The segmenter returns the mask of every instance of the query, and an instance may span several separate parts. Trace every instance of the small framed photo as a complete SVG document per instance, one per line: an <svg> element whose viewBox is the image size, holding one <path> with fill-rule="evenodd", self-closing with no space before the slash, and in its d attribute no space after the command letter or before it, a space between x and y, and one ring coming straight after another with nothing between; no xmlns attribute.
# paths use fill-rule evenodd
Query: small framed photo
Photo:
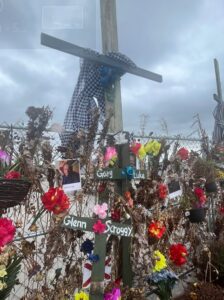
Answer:
<svg viewBox="0 0 224 300"><path fill-rule="evenodd" d="M177 180L172 180L169 184L168 182L169 198L169 199L173 199L177 197L182 195L182 192L179 181Z"/></svg>
<svg viewBox="0 0 224 300"><path fill-rule="evenodd" d="M62 181L61 183L65 192L69 192L76 191L81 189L81 185L80 168L80 164L79 160L71 159L64 159L66 160L62 160L58 161L57 168L59 172L61 175Z"/></svg>

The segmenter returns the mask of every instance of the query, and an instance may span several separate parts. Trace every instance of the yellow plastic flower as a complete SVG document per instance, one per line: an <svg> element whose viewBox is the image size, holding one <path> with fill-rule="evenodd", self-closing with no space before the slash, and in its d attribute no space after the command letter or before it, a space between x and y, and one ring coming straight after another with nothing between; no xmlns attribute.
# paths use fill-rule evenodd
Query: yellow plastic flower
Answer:
<svg viewBox="0 0 224 300"><path fill-rule="evenodd" d="M155 264L153 270L153 272L158 272L167 267L166 260L165 256L158 250L157 250L153 252L153 257L155 260Z"/></svg>
<svg viewBox="0 0 224 300"><path fill-rule="evenodd" d="M7 271L6 270L5 265L0 265L0 278L2 278L7 275Z"/></svg>
<svg viewBox="0 0 224 300"><path fill-rule="evenodd" d="M152 141L147 142L144 146L145 152L154 155L152 156L157 156L159 153L161 147L161 143L160 143L157 141L154 140Z"/></svg>
<svg viewBox="0 0 224 300"><path fill-rule="evenodd" d="M217 170L217 175L218 179L223 179L224 177L224 171L221 170Z"/></svg>
<svg viewBox="0 0 224 300"><path fill-rule="evenodd" d="M1 281L0 282L0 291L6 288L7 288L7 284Z"/></svg>
<svg viewBox="0 0 224 300"><path fill-rule="evenodd" d="M74 299L75 300L89 300L89 295L82 291L80 292L75 294Z"/></svg>
<svg viewBox="0 0 224 300"><path fill-rule="evenodd" d="M144 159L146 155L146 151L145 150L144 145L141 145L140 149L138 151L138 155L139 159L143 160Z"/></svg>

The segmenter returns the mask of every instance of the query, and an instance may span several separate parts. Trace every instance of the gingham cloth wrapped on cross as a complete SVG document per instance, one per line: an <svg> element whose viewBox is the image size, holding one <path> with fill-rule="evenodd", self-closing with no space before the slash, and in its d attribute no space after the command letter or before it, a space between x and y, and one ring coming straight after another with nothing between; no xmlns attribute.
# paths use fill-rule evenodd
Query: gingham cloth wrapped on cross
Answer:
<svg viewBox="0 0 224 300"><path fill-rule="evenodd" d="M97 104L94 99L95 97L97 100L100 112L100 118L101 124L104 119L105 115L105 88L102 83L102 79L101 74L103 66L87 60L81 60L81 65L79 77L64 121L64 127L65 131L60 135L61 139L62 145L66 147L71 141L71 138L73 134L81 129L87 132L92 123L93 119L93 112L97 106ZM130 66L136 66L129 58L122 54L117 52L111 52L107 54L107 55L115 60L126 64ZM98 55L100 54L92 50L88 50Z"/></svg>

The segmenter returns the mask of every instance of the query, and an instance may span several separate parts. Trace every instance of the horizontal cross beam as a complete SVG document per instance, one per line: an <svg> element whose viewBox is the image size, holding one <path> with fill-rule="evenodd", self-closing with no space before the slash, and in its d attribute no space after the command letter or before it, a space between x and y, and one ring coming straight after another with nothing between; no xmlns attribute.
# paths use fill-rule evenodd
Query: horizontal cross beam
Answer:
<svg viewBox="0 0 224 300"><path fill-rule="evenodd" d="M162 82L162 76L156 73L151 72L138 67L132 67L122 63L118 62L111 58L101 54L99 55L92 53L85 48L76 45L43 33L41 33L41 44L48 47L67 53L76 56L92 61L96 63L102 64L120 69L128 73L148 79L158 82Z"/></svg>

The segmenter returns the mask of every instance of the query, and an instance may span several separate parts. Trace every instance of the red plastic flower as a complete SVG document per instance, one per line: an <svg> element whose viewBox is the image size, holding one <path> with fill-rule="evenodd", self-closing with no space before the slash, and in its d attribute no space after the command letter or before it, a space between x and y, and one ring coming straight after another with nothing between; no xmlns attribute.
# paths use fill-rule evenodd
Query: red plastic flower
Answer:
<svg viewBox="0 0 224 300"><path fill-rule="evenodd" d="M20 172L14 171L10 171L8 172L4 175L5 180L6 179L20 179L21 177L21 176Z"/></svg>
<svg viewBox="0 0 224 300"><path fill-rule="evenodd" d="M105 229L106 231L106 226L105 224L100 221L102 220L98 220L93 226L93 229L95 233L100 233L98 234L104 233Z"/></svg>
<svg viewBox="0 0 224 300"><path fill-rule="evenodd" d="M170 259L172 260L175 265L180 266L186 263L187 261L186 257L188 254L186 247L182 244L178 243L179 244L174 244L170 246L169 253Z"/></svg>
<svg viewBox="0 0 224 300"><path fill-rule="evenodd" d="M195 194L199 201L200 207L204 206L204 205L206 201L206 196L203 189L202 189L198 187L197 186L194 190L194 194Z"/></svg>
<svg viewBox="0 0 224 300"><path fill-rule="evenodd" d="M70 204L69 199L65 193L64 193L63 189L59 187L60 188L50 188L42 197L42 199L41 199L45 209L55 214L59 214L65 211L69 208Z"/></svg>
<svg viewBox="0 0 224 300"><path fill-rule="evenodd" d="M219 211L223 216L224 214L224 207L222 205L219 210Z"/></svg>
<svg viewBox="0 0 224 300"><path fill-rule="evenodd" d="M11 242L13 240L16 230L15 226L13 225L12 220L11 220L7 218L0 218L0 248Z"/></svg>
<svg viewBox="0 0 224 300"><path fill-rule="evenodd" d="M159 239L162 237L166 230L166 227L160 222L153 222L149 225L148 230L149 234L153 237L155 237Z"/></svg>
<svg viewBox="0 0 224 300"><path fill-rule="evenodd" d="M159 198L163 200L166 199L168 193L168 189L166 184L161 183L160 185L159 183L158 190L159 194Z"/></svg>
<svg viewBox="0 0 224 300"><path fill-rule="evenodd" d="M119 209L115 209L111 211L111 218L114 222L115 221L119 222L121 217L121 214Z"/></svg>
<svg viewBox="0 0 224 300"><path fill-rule="evenodd" d="M137 156L138 154L138 152L141 147L141 143L137 142L133 142L130 148L130 149L132 152L133 153Z"/></svg>
<svg viewBox="0 0 224 300"><path fill-rule="evenodd" d="M185 148L183 147L179 149L177 153L177 156L182 160L187 160L189 157L189 151Z"/></svg>

